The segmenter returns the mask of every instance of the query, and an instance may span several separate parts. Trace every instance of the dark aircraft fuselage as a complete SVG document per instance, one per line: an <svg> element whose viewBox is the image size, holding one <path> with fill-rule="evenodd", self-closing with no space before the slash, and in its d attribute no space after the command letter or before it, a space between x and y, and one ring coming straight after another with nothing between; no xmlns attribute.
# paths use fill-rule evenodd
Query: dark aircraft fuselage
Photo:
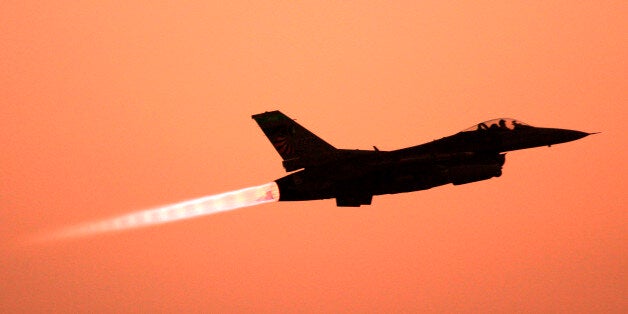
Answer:
<svg viewBox="0 0 628 314"><path fill-rule="evenodd" d="M300 170L276 180L279 189L280 201L297 201L336 198L337 206L357 206L370 204L373 195L391 194L422 190L450 183L457 185L469 183L501 176L506 152L521 149L558 144L582 138L590 134L573 130L533 127L512 119L498 119L482 123L453 135L420 145L392 151L336 149L277 110L253 116L284 160L283 164L287 171Z"/></svg>

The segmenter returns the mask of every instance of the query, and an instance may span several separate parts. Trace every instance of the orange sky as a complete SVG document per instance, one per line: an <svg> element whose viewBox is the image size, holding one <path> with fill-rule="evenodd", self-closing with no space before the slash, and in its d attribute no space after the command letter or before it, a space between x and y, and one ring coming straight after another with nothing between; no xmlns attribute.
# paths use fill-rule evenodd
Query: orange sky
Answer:
<svg viewBox="0 0 628 314"><path fill-rule="evenodd" d="M0 158L0 312L515 312L628 312L626 189L628 75L628 5L623 1L554 2L476 1L447 3L443 1L294 3L253 4L237 2L175 1L156 6L153 1L49 2L5 2L0 13L0 100L0 138L3 148ZM375 197L371 207L337 208L333 200L295 203L274 203L158 227L44 245L21 246L20 241L33 233L196 197L265 183L284 175L279 157L249 115L278 108L337 147L391 150L443 137L484 120L503 116L517 118L532 125L604 132L572 143L509 153L502 178L454 187L450 185L420 192Z"/></svg>

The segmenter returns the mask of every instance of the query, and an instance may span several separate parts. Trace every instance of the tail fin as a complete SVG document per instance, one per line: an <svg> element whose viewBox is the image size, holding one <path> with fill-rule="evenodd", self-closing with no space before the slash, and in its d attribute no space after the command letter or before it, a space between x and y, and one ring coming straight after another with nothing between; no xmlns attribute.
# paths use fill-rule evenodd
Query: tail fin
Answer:
<svg viewBox="0 0 628 314"><path fill-rule="evenodd" d="M284 161L284 166L288 172L294 170L304 167L302 161L309 160L314 156L336 151L336 148L315 135L279 111L272 111L254 115L252 117L258 124L264 133L271 142Z"/></svg>

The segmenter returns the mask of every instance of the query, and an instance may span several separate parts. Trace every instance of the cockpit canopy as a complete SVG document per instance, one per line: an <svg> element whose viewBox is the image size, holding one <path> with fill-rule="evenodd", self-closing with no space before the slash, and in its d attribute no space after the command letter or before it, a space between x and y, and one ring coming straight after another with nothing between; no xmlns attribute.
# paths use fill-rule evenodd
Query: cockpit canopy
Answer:
<svg viewBox="0 0 628 314"><path fill-rule="evenodd" d="M509 118L499 118L480 123L464 130L461 132L467 132L487 130L494 130L492 129L501 130L513 130L526 127L530 127L529 125L517 120Z"/></svg>

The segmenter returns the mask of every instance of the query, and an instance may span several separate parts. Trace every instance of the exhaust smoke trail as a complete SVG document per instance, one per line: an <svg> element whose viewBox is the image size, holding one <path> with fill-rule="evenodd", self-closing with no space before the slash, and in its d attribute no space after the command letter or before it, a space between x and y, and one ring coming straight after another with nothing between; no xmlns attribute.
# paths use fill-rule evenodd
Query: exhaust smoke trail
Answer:
<svg viewBox="0 0 628 314"><path fill-rule="evenodd" d="M119 216L99 221L90 222L65 228L38 238L37 242L66 239L143 227L161 224L213 214L266 203L279 201L279 191L275 181L266 184L223 193L199 198Z"/></svg>

